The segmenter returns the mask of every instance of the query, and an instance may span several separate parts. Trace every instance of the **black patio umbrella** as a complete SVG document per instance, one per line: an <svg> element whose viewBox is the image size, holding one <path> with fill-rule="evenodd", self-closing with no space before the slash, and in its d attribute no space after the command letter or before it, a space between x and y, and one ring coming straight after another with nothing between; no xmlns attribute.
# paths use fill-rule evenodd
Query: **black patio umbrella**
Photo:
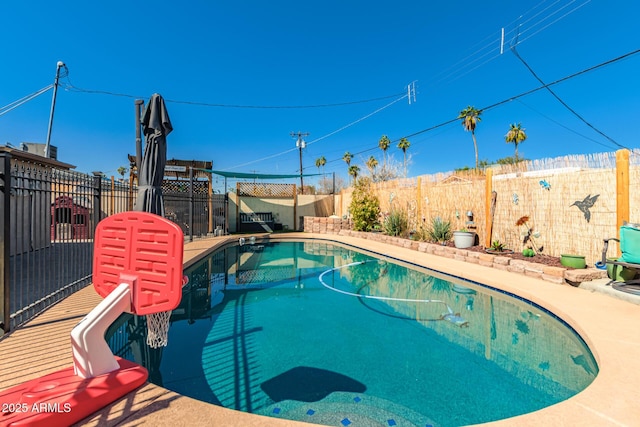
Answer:
<svg viewBox="0 0 640 427"><path fill-rule="evenodd" d="M145 139L145 147L138 173L138 191L134 210L148 212L164 216L164 205L162 195L162 184L166 162L166 137L173 129L162 96L158 94L153 94L145 110L142 120L143 132Z"/></svg>
<svg viewBox="0 0 640 427"><path fill-rule="evenodd" d="M134 210L146 212L164 216L164 206L162 192L162 185L166 160L166 154L167 148L166 137L173 129L162 97L158 94L153 94L145 110L142 120L143 133L145 137L145 147L138 173L138 191ZM156 382L162 384L159 368L162 355L162 348L166 343L169 321L171 311L166 312L151 313L146 316L148 333L146 339L148 347L145 352L147 356L147 367L150 377L154 378Z"/></svg>

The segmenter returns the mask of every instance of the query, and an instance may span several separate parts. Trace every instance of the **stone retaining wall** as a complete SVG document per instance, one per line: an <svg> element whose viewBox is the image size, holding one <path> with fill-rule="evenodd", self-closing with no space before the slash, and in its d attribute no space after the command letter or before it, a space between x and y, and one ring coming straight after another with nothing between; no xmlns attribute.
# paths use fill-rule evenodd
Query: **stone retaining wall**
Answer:
<svg viewBox="0 0 640 427"><path fill-rule="evenodd" d="M394 237L379 233L353 231L348 229L342 229L332 233L377 241L427 253L503 270L541 279L553 283L577 286L583 282L607 277L606 271L594 268L580 269L570 269L552 266L510 258L505 256L494 255L431 243L415 241L398 237ZM322 233L320 226L316 227L312 232ZM307 229L305 216L305 231L312 231Z"/></svg>
<svg viewBox="0 0 640 427"><path fill-rule="evenodd" d="M304 226L303 231L308 232L326 234L338 234L342 230L351 230L352 226L352 223L350 219L343 219L339 217L314 217L304 216Z"/></svg>

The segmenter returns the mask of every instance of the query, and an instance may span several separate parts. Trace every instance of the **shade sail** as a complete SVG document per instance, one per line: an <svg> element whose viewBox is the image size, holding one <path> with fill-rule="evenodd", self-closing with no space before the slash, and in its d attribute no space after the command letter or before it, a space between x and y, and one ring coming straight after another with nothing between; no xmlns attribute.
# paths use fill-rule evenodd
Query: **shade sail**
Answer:
<svg viewBox="0 0 640 427"><path fill-rule="evenodd" d="M301 174L272 174L250 173L235 172L200 169L200 170L225 177L226 178L251 179L262 179L266 180L271 179L283 179L300 178ZM315 173L317 174L303 174L302 177L321 176L327 174Z"/></svg>

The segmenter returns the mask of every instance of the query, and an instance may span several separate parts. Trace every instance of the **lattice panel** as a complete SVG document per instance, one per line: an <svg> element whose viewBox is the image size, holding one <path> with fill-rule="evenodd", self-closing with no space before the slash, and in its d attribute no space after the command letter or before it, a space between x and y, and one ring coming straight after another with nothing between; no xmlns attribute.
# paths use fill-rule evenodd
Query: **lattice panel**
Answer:
<svg viewBox="0 0 640 427"><path fill-rule="evenodd" d="M176 193L185 194L189 192L189 181L169 180L163 180L162 187L163 193ZM193 181L193 190L194 194L208 194L208 181Z"/></svg>
<svg viewBox="0 0 640 427"><path fill-rule="evenodd" d="M263 183L240 182L238 185L238 192L239 196L265 198L294 198L294 193L295 185L291 184Z"/></svg>

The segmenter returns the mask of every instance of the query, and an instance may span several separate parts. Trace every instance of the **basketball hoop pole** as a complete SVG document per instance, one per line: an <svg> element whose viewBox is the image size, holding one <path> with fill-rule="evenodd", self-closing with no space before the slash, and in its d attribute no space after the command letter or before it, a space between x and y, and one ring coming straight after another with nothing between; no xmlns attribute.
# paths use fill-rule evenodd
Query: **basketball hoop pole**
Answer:
<svg viewBox="0 0 640 427"><path fill-rule="evenodd" d="M132 301L132 289L136 281L136 277L121 275L122 283L97 305L71 332L71 337L74 369L75 375L84 378L91 378L117 370L120 366L104 338L107 329L122 313L131 311Z"/></svg>

